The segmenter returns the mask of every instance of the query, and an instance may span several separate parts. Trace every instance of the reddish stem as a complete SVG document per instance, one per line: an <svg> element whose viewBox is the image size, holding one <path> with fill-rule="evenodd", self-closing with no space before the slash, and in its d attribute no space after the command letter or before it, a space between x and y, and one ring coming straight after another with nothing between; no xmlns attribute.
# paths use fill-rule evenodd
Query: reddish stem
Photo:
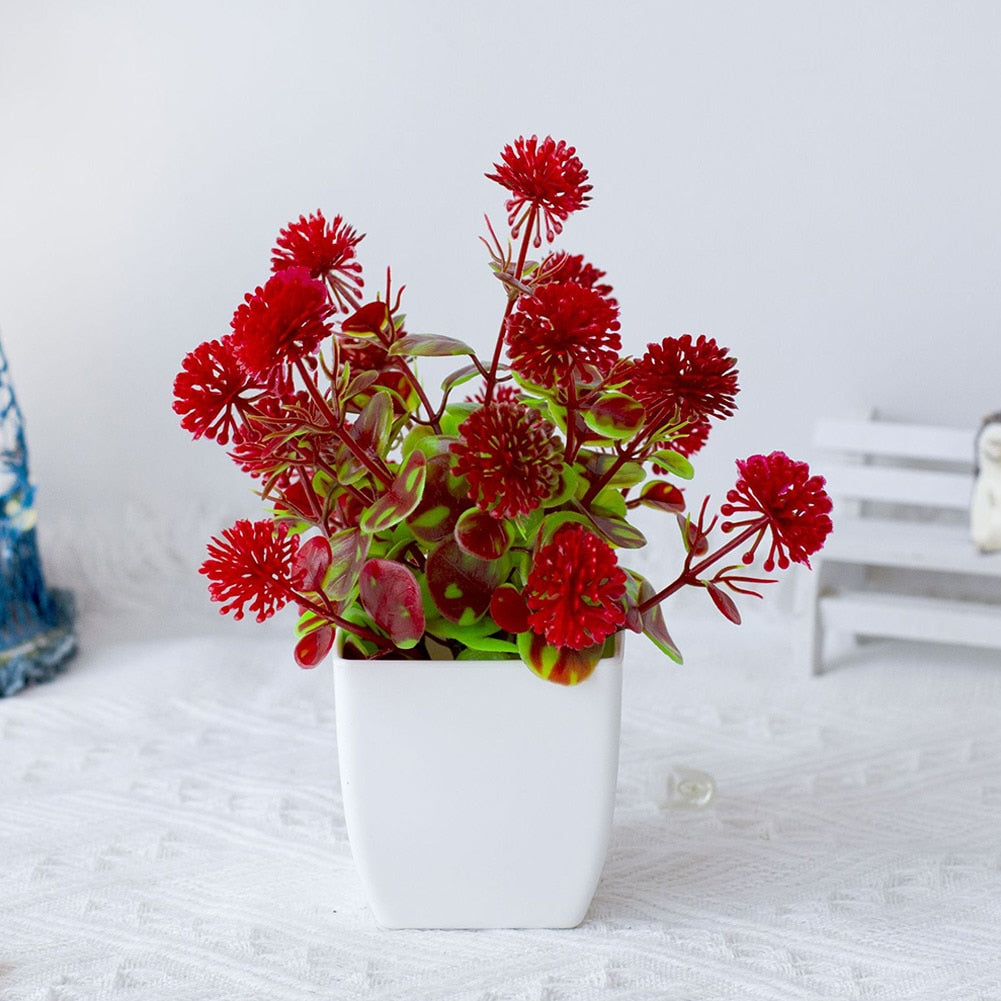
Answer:
<svg viewBox="0 0 1001 1001"><path fill-rule="evenodd" d="M728 554L739 548L748 540L762 531L767 523L764 519L753 524L694 566L690 565L694 551L690 550L686 558L685 566L675 581L639 605L636 610L641 614L685 586L697 584L700 576L704 571Z"/></svg>
<svg viewBox="0 0 1001 1001"><path fill-rule="evenodd" d="M368 471L387 488L392 485L393 477L380 459L369 454L357 443L344 426L338 415L334 413L305 368L300 358L296 364L310 395L320 408L328 420L330 428L339 439Z"/></svg>
<svg viewBox="0 0 1001 1001"><path fill-rule="evenodd" d="M517 297L509 295L508 300L500 326L486 383L485 396L485 404L489 404L492 400L506 329L507 322L516 301ZM514 274L515 281L520 281L538 214L538 207L533 204L530 209L525 220L525 230L519 255Z"/></svg>

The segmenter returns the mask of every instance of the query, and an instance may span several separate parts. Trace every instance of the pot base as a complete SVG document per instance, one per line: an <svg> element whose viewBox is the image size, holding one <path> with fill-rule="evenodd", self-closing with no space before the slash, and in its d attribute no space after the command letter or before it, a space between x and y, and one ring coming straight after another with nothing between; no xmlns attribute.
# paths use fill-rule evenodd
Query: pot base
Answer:
<svg viewBox="0 0 1001 1001"><path fill-rule="evenodd" d="M541 681L518 661L407 662L334 660L337 737L345 817L353 855L376 920L388 928L568 928L583 921L601 874L609 841L617 775L621 698L621 635L614 656L601 661L590 679L568 688Z"/></svg>

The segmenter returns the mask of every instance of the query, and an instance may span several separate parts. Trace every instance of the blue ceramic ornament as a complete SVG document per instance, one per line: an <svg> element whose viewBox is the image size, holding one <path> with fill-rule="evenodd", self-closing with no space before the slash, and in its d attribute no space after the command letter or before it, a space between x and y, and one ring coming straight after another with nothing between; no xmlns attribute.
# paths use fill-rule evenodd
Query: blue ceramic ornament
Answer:
<svg viewBox="0 0 1001 1001"><path fill-rule="evenodd" d="M76 650L76 638L73 628L74 610L72 596L68 591L48 590L45 585L37 546L35 526L34 489L29 479L28 460L22 419L13 389L6 357L0 345L0 697L12 695L28 684L48 680L60 671Z"/></svg>

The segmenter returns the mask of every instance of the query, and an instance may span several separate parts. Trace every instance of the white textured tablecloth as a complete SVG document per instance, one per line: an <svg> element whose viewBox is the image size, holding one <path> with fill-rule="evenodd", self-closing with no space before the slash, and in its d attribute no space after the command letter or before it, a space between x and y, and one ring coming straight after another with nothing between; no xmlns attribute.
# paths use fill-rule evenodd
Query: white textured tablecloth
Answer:
<svg viewBox="0 0 1001 1001"><path fill-rule="evenodd" d="M339 798L330 671L301 672L292 662L289 618L259 628L191 610L204 600L197 574L173 575L152 564L134 569L115 601L104 601L82 576L81 653L64 676L0 702L0 997L7 1001L235 1001L319 998L586 1001L590 999L1001 999L1001 664L995 655L896 645L874 649L818 680L793 662L786 618L772 614L735 627L687 602L671 621L688 663L672 667L638 639L628 646L619 788L611 851L586 923L570 931L388 932L374 926L353 869ZM701 811L657 806L655 784L674 764L702 769L716 777L718 796Z"/></svg>

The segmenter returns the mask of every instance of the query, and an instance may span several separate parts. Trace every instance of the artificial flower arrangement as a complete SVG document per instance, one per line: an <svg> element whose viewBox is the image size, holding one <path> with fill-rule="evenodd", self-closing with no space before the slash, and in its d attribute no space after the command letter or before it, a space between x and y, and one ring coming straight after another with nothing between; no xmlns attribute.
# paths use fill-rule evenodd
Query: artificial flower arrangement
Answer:
<svg viewBox="0 0 1001 1001"><path fill-rule="evenodd" d="M487 218L489 263L503 293L504 308L492 354L485 359L461 339L409 331L388 271L383 292L369 298L355 250L363 237L341 218L314 213L282 228L272 252L271 277L238 305L228 336L203 343L187 356L174 384L174 409L193 436L215 439L252 478L271 513L264 520L241 520L211 540L203 567L211 597L239 620L249 610L261 622L290 602L299 608L295 656L301 667L314 667L330 653L339 630L347 658L517 658L548 681L573 685L590 675L616 631L643 633L670 658L681 661L662 614L661 601L685 586L703 588L727 619L741 621L732 594L753 594L769 580L748 569L758 558L765 574L809 561L832 528L824 479L779 451L737 461L738 479L715 516L708 515L708 498L693 512L676 481L692 478L691 457L704 445L713 423L733 416L738 389L736 360L710 337L666 336L637 358L621 356L619 309L604 273L579 255L549 248L571 214L587 207L592 186L573 146L532 136L507 145L489 178L505 188L509 239L499 239ZM619 562L618 552L647 544L629 514L642 504L676 520L686 553L674 580L657 585ZM417 373L419 358L455 357L456 365L433 401Z"/></svg>

